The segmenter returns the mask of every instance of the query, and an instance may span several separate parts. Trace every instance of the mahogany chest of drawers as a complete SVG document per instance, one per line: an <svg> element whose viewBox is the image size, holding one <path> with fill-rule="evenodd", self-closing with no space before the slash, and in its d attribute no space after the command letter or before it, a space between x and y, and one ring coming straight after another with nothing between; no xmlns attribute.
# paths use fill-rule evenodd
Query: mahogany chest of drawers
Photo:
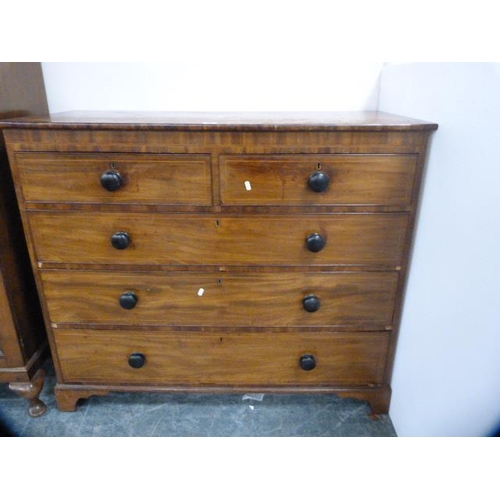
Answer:
<svg viewBox="0 0 500 500"><path fill-rule="evenodd" d="M32 120L13 120L3 126L18 198L43 307L57 375L56 394L60 410L73 411L79 398L119 391L163 391L320 392L367 399L376 413L389 411L390 382L416 209L428 139L436 124L381 113L321 114L156 114L144 116L113 113L106 116L70 113Z"/></svg>

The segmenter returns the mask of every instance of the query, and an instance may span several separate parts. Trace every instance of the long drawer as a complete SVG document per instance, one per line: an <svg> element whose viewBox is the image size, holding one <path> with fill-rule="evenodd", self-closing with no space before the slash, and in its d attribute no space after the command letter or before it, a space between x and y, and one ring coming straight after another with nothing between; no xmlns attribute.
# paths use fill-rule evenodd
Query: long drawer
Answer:
<svg viewBox="0 0 500 500"><path fill-rule="evenodd" d="M238 334L206 333L119 332L96 330L55 330L56 346L64 382L92 383L184 385L196 386L211 385L229 386L248 385L357 385L379 384L382 380L389 337L387 333L317 334L300 334L294 335L275 333ZM306 371L300 367L301 358L305 355L312 356L317 364L314 369ZM142 356L145 364L139 368L132 368L129 363L130 355Z"/></svg>
<svg viewBox="0 0 500 500"><path fill-rule="evenodd" d="M104 154L20 153L16 155L21 180L24 199L28 202L104 203L111 204L138 203L164 205L188 204L193 205L212 205L212 193L210 155L194 155ZM102 185L107 183L112 192Z"/></svg>
<svg viewBox="0 0 500 500"><path fill-rule="evenodd" d="M220 157L221 187L221 200L224 205L378 205L408 205L411 201L416 165L416 155L303 155L228 155Z"/></svg>
<svg viewBox="0 0 500 500"><path fill-rule="evenodd" d="M309 266L330 264L349 265L374 265L397 266L401 263L408 218L407 214L347 214L307 216L235 217L194 216L157 214L153 217L147 214L87 213L69 211L65 212L30 212L29 219L38 262L62 263L207 265L305 265ZM318 251L312 251L307 247L310 238L324 240L324 247ZM115 249L111 240L118 235L129 242L125 249Z"/></svg>
<svg viewBox="0 0 500 500"><path fill-rule="evenodd" d="M396 272L376 273L241 273L237 274L187 273L143 273L46 271L41 273L51 321L55 323L83 323L117 325L223 326L240 327L289 327L351 325L379 330L391 324L398 276Z"/></svg>

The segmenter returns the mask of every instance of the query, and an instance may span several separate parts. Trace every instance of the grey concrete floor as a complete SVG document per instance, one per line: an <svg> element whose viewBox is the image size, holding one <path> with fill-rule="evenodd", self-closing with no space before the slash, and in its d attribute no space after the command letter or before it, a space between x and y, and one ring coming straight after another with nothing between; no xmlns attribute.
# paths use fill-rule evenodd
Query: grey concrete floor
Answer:
<svg viewBox="0 0 500 500"><path fill-rule="evenodd" d="M93 397L81 401L76 413L58 412L54 395L55 377L52 366L49 362L46 366L47 377L41 397L48 407L46 414L37 418L30 418L27 412L27 403L8 389L8 384L0 384L0 422L4 435L38 437L85 437L98 436L127 437L132 436L255 437L260 436L279 437L291 437L298 436L311 437L354 436L367 437L371 436L386 437L397 436L388 415L371 418L368 403L352 399L345 399L332 395L304 394L261 394L262 399L255 395L229 394L216 394L114 393L104 397Z"/></svg>

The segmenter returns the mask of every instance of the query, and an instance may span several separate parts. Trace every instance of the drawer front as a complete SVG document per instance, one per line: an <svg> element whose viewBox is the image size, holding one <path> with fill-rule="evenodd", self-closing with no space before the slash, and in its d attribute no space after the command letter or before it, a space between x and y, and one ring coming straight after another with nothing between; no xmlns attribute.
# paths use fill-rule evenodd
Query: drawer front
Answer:
<svg viewBox="0 0 500 500"><path fill-rule="evenodd" d="M395 266L400 265L408 218L406 214L348 214L321 216L274 217L237 217L189 216L158 214L154 216L139 214L60 212L31 212L29 216L38 261L64 263L198 265L320 265L328 264L351 265L380 265ZM317 233L324 239L325 247L317 252L307 250L307 238ZM124 249L118 250L110 243L113 235L126 232L131 243Z"/></svg>
<svg viewBox="0 0 500 500"><path fill-rule="evenodd" d="M107 154L95 155L89 154L21 153L16 155L24 197L27 202L108 203L112 204L135 203L170 205L174 204L212 205L210 155L187 155ZM108 187L116 190L110 191L102 185L101 177L108 172L103 181Z"/></svg>
<svg viewBox="0 0 500 500"><path fill-rule="evenodd" d="M198 386L209 385L235 386L242 385L356 385L377 384L382 381L388 344L388 333L320 334L240 334L200 333L118 332L91 330L56 330L56 344L64 382L182 385ZM317 366L308 372L300 368L300 358L306 354L313 355ZM140 368L129 367L129 356L136 353L144 354L145 364Z"/></svg>
<svg viewBox="0 0 500 500"><path fill-rule="evenodd" d="M142 325L261 327L290 327L348 325L379 330L392 323L393 304L397 283L397 273L265 273L231 274L172 273L156 274L134 273L45 271L41 273L51 321L55 323L82 323L120 325Z"/></svg>
<svg viewBox="0 0 500 500"><path fill-rule="evenodd" d="M410 205L416 165L416 155L311 155L240 156L222 156L220 160L221 184L221 200L226 205L399 205ZM314 188L321 191L314 191L309 184L310 180Z"/></svg>

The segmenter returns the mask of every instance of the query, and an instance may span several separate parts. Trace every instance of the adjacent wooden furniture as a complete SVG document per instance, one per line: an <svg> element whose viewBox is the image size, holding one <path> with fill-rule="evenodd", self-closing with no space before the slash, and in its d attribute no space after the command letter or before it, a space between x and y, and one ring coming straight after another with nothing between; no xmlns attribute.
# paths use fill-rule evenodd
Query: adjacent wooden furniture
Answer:
<svg viewBox="0 0 500 500"><path fill-rule="evenodd" d="M115 391L304 391L332 393L367 399L376 413L388 412L391 375L416 210L428 138L436 124L380 113L322 114L201 114L99 115L72 113L37 119L9 121L4 131L57 371L57 397L60 410L74 411L78 399Z"/></svg>
<svg viewBox="0 0 500 500"><path fill-rule="evenodd" d="M10 382L10 389L29 400L29 414L35 417L43 414L47 407L39 398L44 379L44 371L40 368L48 355L48 347L43 320L25 240L3 139L0 134L0 378L0 382ZM0 62L0 119L48 112L40 63L14 63Z"/></svg>

